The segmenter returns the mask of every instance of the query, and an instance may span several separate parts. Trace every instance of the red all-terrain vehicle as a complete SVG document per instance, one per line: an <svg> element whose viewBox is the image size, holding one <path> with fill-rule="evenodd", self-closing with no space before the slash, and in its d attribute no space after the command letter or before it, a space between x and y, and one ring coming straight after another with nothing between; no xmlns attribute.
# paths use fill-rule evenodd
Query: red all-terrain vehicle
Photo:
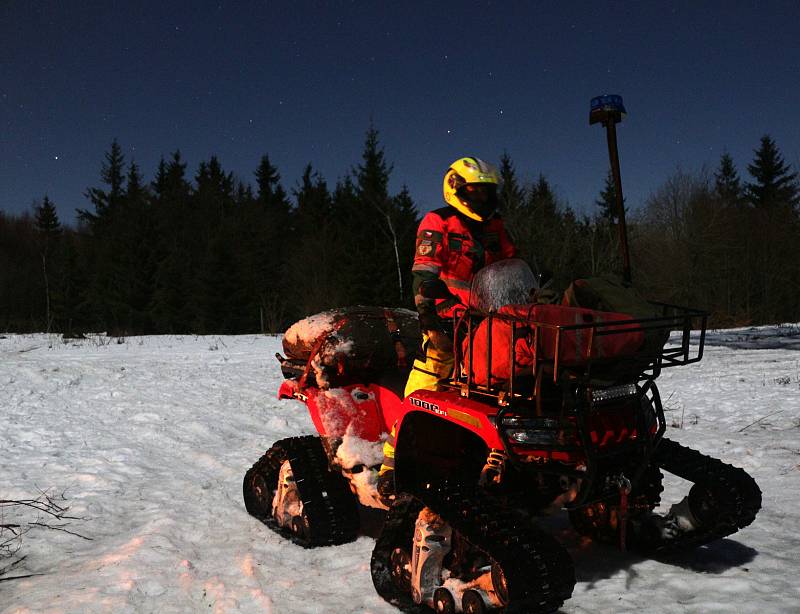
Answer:
<svg viewBox="0 0 800 614"><path fill-rule="evenodd" d="M751 523L761 505L760 489L746 472L664 438L665 420L655 380L663 368L689 364L702 358L706 315L686 308L647 304L662 315L642 317L565 305L504 304L515 295L507 289L533 277L526 265L516 259L487 267L475 277L472 302L483 309L465 308L454 318L456 366L452 379L438 392L422 390L401 398L413 346L414 314L403 310L356 308L324 313L301 322L287 332L284 347L304 358L281 359L287 377L279 396L304 401L320 435L278 441L244 476L244 498L249 512L296 543L310 547L354 540L365 518L364 509L387 510L374 490L382 443L395 426L395 492L373 551L371 570L376 589L387 600L407 612L552 612L571 596L576 576L568 552L536 523L538 517L565 509L577 532L647 554L690 548L724 537ZM687 496L663 516L653 513L662 492L662 470L694 483ZM592 296L579 283L568 296ZM369 333L360 351L357 338Z"/></svg>
<svg viewBox="0 0 800 614"><path fill-rule="evenodd" d="M655 380L663 368L690 364L702 358L706 319L702 311L645 302L628 286L595 280L576 282L565 292L565 304L540 304L526 300L536 278L522 261L502 261L480 271L473 282L470 303L454 316L455 366L452 379L436 392L420 390L403 399L402 393L420 332L415 314L404 310L359 307L324 313L297 323L284 336L282 397L304 401L320 436L296 437L277 442L244 476L244 499L249 512L295 542L308 547L348 542L370 524L372 509L385 516L371 560L373 583L382 597L406 612L553 612L571 595L576 580L569 553L536 523L540 516L565 509L578 533L648 554L693 548L731 534L751 523L761 506L761 491L746 472L664 438L666 423ZM631 281L615 126L626 113L619 96L593 98L589 122L605 125L615 182L624 278ZM395 427L395 494L387 508L375 489L382 444ZM662 515L652 512L661 501L663 470L693 483L687 495ZM431 297L447 291L433 287Z"/></svg>

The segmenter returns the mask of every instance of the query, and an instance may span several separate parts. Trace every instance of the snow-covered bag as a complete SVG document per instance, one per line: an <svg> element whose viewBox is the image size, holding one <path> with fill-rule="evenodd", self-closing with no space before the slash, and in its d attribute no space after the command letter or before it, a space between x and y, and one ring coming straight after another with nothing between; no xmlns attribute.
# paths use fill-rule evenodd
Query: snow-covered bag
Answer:
<svg viewBox="0 0 800 614"><path fill-rule="evenodd" d="M417 313L408 309L367 306L351 306L326 311L306 318L292 325L284 334L283 347L286 357L294 363L305 363L309 361L318 386L325 389L352 379L362 378L366 381L376 378L388 370L407 370L419 352L419 346L421 337Z"/></svg>

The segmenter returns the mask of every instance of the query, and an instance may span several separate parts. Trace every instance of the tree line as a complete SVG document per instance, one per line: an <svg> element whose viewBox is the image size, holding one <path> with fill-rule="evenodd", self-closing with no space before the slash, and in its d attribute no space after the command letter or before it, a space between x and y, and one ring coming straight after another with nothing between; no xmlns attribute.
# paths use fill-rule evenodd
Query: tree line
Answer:
<svg viewBox="0 0 800 614"><path fill-rule="evenodd" d="M712 326L730 326L798 321L800 315L800 186L797 175L786 162L773 139L765 134L754 152L754 159L746 166L750 178L743 181L730 154L723 153L715 170L676 171L654 190L640 209L630 213L626 210L634 285L652 300L697 307L710 311ZM622 272L616 216L616 193L610 171L595 203L594 215L579 215L559 201L544 176L527 186L521 186L509 157L501 159L505 218L524 259L553 273L556 288L564 289L573 278Z"/></svg>
<svg viewBox="0 0 800 614"><path fill-rule="evenodd" d="M331 187L309 164L290 192L284 188L278 171L265 154L254 173L254 185L236 179L215 156L201 163L191 178L179 151L160 161L153 181L147 184L134 161L126 162L120 144L113 142L101 166L101 184L86 191L89 207L79 210L76 228L63 225L47 195L30 212L17 216L0 213L0 331L107 332L114 334L279 332L298 318L332 307L356 304L412 306L410 271L419 212L407 186L390 195L388 186L392 170L374 128L368 129L360 162ZM750 180L742 180L730 155L722 155L716 171L674 172L628 220L635 285L650 298L708 309L717 325L796 321L800 305L800 192L797 179L770 136L764 136L748 169ZM572 279L621 271L616 225L614 184L609 173L589 214L579 214L559 198L544 175L527 182L520 179L509 155L501 157L502 214L522 257L538 270L552 272L556 288L564 289Z"/></svg>

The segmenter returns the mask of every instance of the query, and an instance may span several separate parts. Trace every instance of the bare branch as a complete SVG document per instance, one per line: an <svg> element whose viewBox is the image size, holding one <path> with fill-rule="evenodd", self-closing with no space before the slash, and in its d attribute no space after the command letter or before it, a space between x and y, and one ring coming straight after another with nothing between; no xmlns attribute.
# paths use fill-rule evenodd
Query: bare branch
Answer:
<svg viewBox="0 0 800 614"><path fill-rule="evenodd" d="M759 423L767 418L768 418L777 414L783 412L783 410L778 410L766 415L751 423L740 429L739 430L738 432L742 432L748 428L754 425Z"/></svg>
<svg viewBox="0 0 800 614"><path fill-rule="evenodd" d="M61 526L49 525L45 523L35 522L31 522L30 525L43 527L52 530L61 531L81 538L90 541L94 539L83 535L66 529Z"/></svg>
<svg viewBox="0 0 800 614"><path fill-rule="evenodd" d="M11 559L10 563L0 568L0 576L5 576L20 565L27 557L17 555L22 547L23 536L35 527L39 527L62 532L87 540L93 539L68 529L68 523L52 524L45 521L50 518L61 521L68 520L82 520L82 518L68 515L69 507L55 502L48 491L41 491L37 498L21 499L0 499L0 559ZM6 516L13 509L16 516L27 514L36 516L31 522ZM45 574L36 573L5 577L0 577L0 581L5 581L25 578ZM65 498L62 491L61 498Z"/></svg>

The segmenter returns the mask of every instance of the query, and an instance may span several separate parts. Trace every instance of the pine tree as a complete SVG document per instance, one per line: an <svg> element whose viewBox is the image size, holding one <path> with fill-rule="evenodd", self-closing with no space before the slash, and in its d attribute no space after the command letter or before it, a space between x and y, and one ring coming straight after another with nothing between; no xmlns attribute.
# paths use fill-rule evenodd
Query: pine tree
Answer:
<svg viewBox="0 0 800 614"><path fill-rule="evenodd" d="M250 287L250 312L258 315L259 330L263 332L277 332L287 323L288 303L284 288L287 264L291 259L292 249L290 219L290 205L286 193L280 183L280 175L267 156L263 155L256 170L257 193L250 207L245 209L247 227L242 231L246 238L243 249L246 260L245 269Z"/></svg>
<svg viewBox="0 0 800 614"><path fill-rule="evenodd" d="M45 314L46 332L50 332L53 320L51 312L51 290L50 275L48 269L51 255L56 248L56 244L62 232L61 225L54 205L45 194L42 204L35 207L36 229L39 237L40 251L45 298Z"/></svg>
<svg viewBox="0 0 800 614"><path fill-rule="evenodd" d="M104 223L119 205L123 196L124 176L124 158L119 142L115 139L111 145L111 149L105 153L105 161L101 167L101 181L109 187L108 191L97 188L88 188L86 195L94 206L94 213L81 209L77 210L80 220L87 222L91 226Z"/></svg>
<svg viewBox="0 0 800 614"><path fill-rule="evenodd" d="M356 169L356 181L359 197L362 201L376 205L382 205L388 197L388 182L393 167L386 162L384 151L380 148L378 130L372 126L367 130L362 158L362 162Z"/></svg>
<svg viewBox="0 0 800 614"><path fill-rule="evenodd" d="M589 259L586 269L589 274L618 273L621 268L619 260L619 242L617 222L618 218L618 207L616 199L616 184L614 180L613 172L609 169L606 175L603 188L594 204L597 208L597 212L586 226L586 244L588 249Z"/></svg>
<svg viewBox="0 0 800 614"><path fill-rule="evenodd" d="M118 290L124 301L122 308L124 328L133 333L149 332L152 326L149 310L151 305L154 282L156 250L155 227L151 207L151 197L136 164L132 161L127 175L122 218L123 222L117 233L119 256L119 267L117 271Z"/></svg>
<svg viewBox="0 0 800 614"><path fill-rule="evenodd" d="M46 194L41 205L35 206L35 210L36 228L43 238L49 242L56 239L61 233L61 226L55 206Z"/></svg>
<svg viewBox="0 0 800 614"><path fill-rule="evenodd" d="M354 170L357 206L353 216L346 220L348 233L353 239L353 249L346 254L345 269L348 273L348 284L355 302L370 304L388 304L402 302L406 289L403 284L403 276L400 253L398 220L393 201L389 198L388 187L392 166L386 162L384 151L379 144L378 131L371 125L366 134L361 164Z"/></svg>
<svg viewBox="0 0 800 614"><path fill-rule="evenodd" d="M208 162L201 162L195 178L197 186L192 198L192 204L199 218L196 226L199 231L195 241L193 261L199 263L194 282L197 289L198 316L197 325L202 333L221 332L232 332L238 324L236 303L239 299L242 285L233 250L235 222L235 187L232 173L225 173L217 157L213 155Z"/></svg>
<svg viewBox="0 0 800 614"><path fill-rule="evenodd" d="M544 175L540 174L536 182L529 187L527 209L529 233L525 238L525 256L536 272L541 273L551 271L555 277L557 284L564 285L572 273L559 268L564 254L562 239L564 235L563 221L558 201L554 192L549 182Z"/></svg>
<svg viewBox="0 0 800 614"><path fill-rule="evenodd" d="M600 209L599 216L602 220L613 221L618 218L616 195L616 186L612 172L610 169L606 176L603 190L600 192L599 199L595 201L595 205ZM624 198L623 205L624 207Z"/></svg>
<svg viewBox="0 0 800 614"><path fill-rule="evenodd" d="M191 187L185 177L186 165L182 160L180 151L175 151L168 163L162 159L153 185L152 210L156 236L154 284L150 310L156 331L163 333L183 333L191 331L193 323L197 318L196 309L197 304L193 285L194 277L193 273L200 264L195 260L197 251L195 244L200 233L199 225L200 217L190 203Z"/></svg>
<svg viewBox="0 0 800 614"><path fill-rule="evenodd" d="M106 209L106 220L98 218L96 224L99 253L102 255L100 285L101 294L100 298L104 307L105 325L113 334L134 334L147 329L145 312L150 298L150 278L152 262L152 236L148 206L148 194L135 161L130 162L122 191L112 208Z"/></svg>
<svg viewBox="0 0 800 614"><path fill-rule="evenodd" d="M792 287L800 283L800 254L798 248L798 214L797 207L800 202L800 188L796 175L785 162L772 138L766 135L761 138L761 145L755 152L755 158L747 168L754 181L747 184L746 193L749 201L754 207L752 226L754 245L754 301L758 306L760 321L773 322L793 317L799 308L796 291Z"/></svg>
<svg viewBox="0 0 800 614"><path fill-rule="evenodd" d="M352 248L350 238L340 235L342 221L334 216L333 201L324 180L308 163L297 187L293 190L296 206L292 216L292 240L285 292L296 309L292 317L304 317L327 308L348 304L345 298L348 289L342 278L343 252ZM337 207L344 207L340 201Z"/></svg>
<svg viewBox="0 0 800 614"><path fill-rule="evenodd" d="M508 153L504 152L500 160L500 174L502 182L502 186L500 194L500 210L504 216L513 215L523 207L525 202L525 190L519 183L513 163Z"/></svg>
<svg viewBox="0 0 800 614"><path fill-rule="evenodd" d="M800 189L797 178L797 173L792 173L789 165L785 163L774 141L768 134L761 138L761 145L755 152L755 157L752 164L748 165L748 171L755 180L746 185L747 193L751 203L757 208L764 209L780 207L795 208L800 201Z"/></svg>
<svg viewBox="0 0 800 614"><path fill-rule="evenodd" d="M203 215L203 220L206 230L213 232L224 218L232 211L234 202L234 181L232 173L225 173L217 157L213 155L208 162L201 162L195 178L196 188L194 196L195 205L199 213Z"/></svg>
<svg viewBox="0 0 800 614"><path fill-rule="evenodd" d="M123 205L125 173L124 168L124 157L119 143L114 140L101 168L101 179L107 188L92 187L87 189L86 196L94 206L94 212L78 209L78 219L86 224L89 234L87 267L92 273L87 294L88 307L93 319L93 326L100 329L119 326L115 319L117 315L113 306L114 270L116 234L121 225L120 214Z"/></svg>
<svg viewBox="0 0 800 614"><path fill-rule="evenodd" d="M503 215L507 231L521 258L528 262L534 271L540 273L546 270L553 271L553 265L560 251L558 239L561 235L561 218L556 197L547 179L541 173L535 183L515 188L516 182L510 160L505 156L506 160L501 159L501 175L505 172L506 178L511 178L511 194L515 194L514 198L503 203ZM507 206L511 202L516 202L515 206Z"/></svg>
<svg viewBox="0 0 800 614"><path fill-rule="evenodd" d="M714 234L714 240L708 246L712 252L704 264L708 268L713 268L715 277L712 284L717 290L716 294L719 298L714 306L732 324L748 317L754 274L754 243L752 234L753 211L745 205L744 191L740 177L730 154L726 152L721 155L718 167L714 174L709 213L713 214L705 223L709 232Z"/></svg>
<svg viewBox="0 0 800 614"><path fill-rule="evenodd" d="M411 273L416 243L416 232L420 221L417 208L410 194L408 186L403 185L400 192L393 199L393 207L395 218L395 227L397 235L397 243L399 251L399 261L402 277L402 286L404 292L400 297L400 303L410 308L414 307L411 289ZM391 305L398 304L397 301L391 301Z"/></svg>
<svg viewBox="0 0 800 614"><path fill-rule="evenodd" d="M554 192L550 184L544 175L540 174L535 184L533 184L529 190L529 207L545 218L552 218L557 216L558 210L558 203Z"/></svg>
<svg viewBox="0 0 800 614"><path fill-rule="evenodd" d="M277 168L272 165L268 155L263 155L256 170L255 174L257 181L257 198L259 203L266 207L275 206L283 208L287 205L286 198L286 194L280 183L280 175Z"/></svg>
<svg viewBox="0 0 800 614"><path fill-rule="evenodd" d="M714 175L714 192L724 205L735 205L741 202L743 191L740 179L732 158L728 153L723 153L720 159L719 167Z"/></svg>

